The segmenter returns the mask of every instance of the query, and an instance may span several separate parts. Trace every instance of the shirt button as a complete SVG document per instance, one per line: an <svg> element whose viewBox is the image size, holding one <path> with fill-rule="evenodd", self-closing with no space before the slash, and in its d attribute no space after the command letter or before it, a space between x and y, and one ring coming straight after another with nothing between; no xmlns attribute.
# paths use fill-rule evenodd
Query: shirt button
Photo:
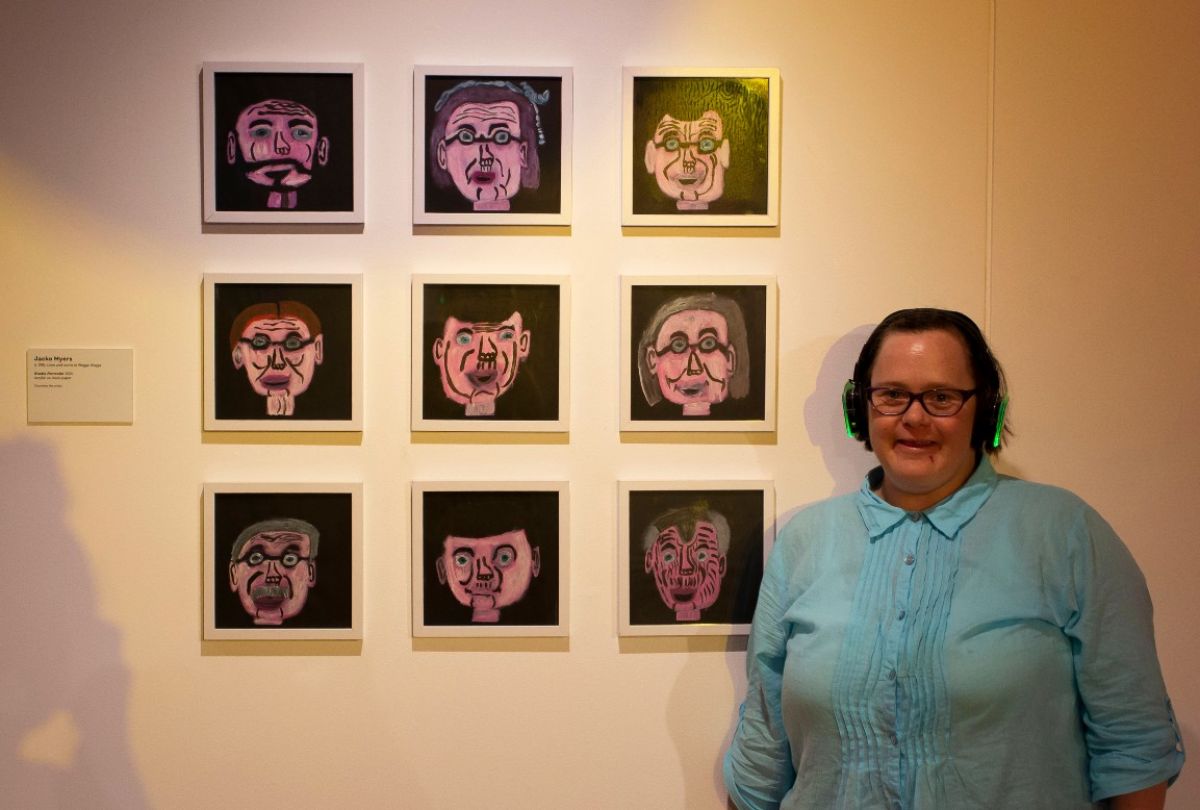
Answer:
<svg viewBox="0 0 1200 810"><path fill-rule="evenodd" d="M891 734L889 739L891 744L894 745L898 745L898 739L897 735L893 734Z"/></svg>
<svg viewBox="0 0 1200 810"><path fill-rule="evenodd" d="M907 565L913 565L915 561L915 556L911 553L907 553L903 559L904 563Z"/></svg>
<svg viewBox="0 0 1200 810"><path fill-rule="evenodd" d="M896 671L893 669L888 672L887 677L889 681L894 681L897 675Z"/></svg>
<svg viewBox="0 0 1200 810"><path fill-rule="evenodd" d="M909 513L909 519L914 522L920 521L921 517L921 513L917 512Z"/></svg>
<svg viewBox="0 0 1200 810"><path fill-rule="evenodd" d="M897 620L904 620L906 617L906 612L904 609L900 609L897 614Z"/></svg>

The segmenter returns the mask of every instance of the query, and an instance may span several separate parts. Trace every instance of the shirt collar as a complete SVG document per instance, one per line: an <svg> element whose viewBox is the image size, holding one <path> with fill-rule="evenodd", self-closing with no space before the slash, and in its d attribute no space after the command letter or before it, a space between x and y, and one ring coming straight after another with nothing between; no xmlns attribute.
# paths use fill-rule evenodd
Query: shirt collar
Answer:
<svg viewBox="0 0 1200 810"><path fill-rule="evenodd" d="M966 483L947 498L921 513L911 513L885 502L873 490L882 477L882 469L878 467L868 473L857 495L857 505L871 541L875 541L906 519L912 519L912 515L923 515L937 531L948 539L954 538L964 525L970 521L994 491L998 477L987 455L983 454L982 458Z"/></svg>

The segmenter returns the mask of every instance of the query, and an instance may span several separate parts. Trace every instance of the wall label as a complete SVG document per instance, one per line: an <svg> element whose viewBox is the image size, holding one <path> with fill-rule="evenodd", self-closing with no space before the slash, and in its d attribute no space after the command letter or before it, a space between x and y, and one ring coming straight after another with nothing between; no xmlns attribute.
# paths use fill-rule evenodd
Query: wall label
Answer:
<svg viewBox="0 0 1200 810"><path fill-rule="evenodd" d="M27 349L27 402L29 423L86 423L131 424L134 420L134 353L132 348L99 349L93 348L47 349Z"/></svg>

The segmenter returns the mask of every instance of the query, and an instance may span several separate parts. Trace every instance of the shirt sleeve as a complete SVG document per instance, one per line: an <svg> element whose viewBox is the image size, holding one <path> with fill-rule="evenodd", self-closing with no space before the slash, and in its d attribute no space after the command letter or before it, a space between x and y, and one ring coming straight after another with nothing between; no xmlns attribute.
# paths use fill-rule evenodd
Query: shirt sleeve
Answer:
<svg viewBox="0 0 1200 810"><path fill-rule="evenodd" d="M1161 675L1153 634L1152 606L1144 578L1133 557L1109 525L1090 508L1085 507L1072 534L1073 612L1064 630L1071 640L1076 685L1082 702L1092 801L1097 801L1176 779L1185 758L1180 734Z"/></svg>
<svg viewBox="0 0 1200 810"><path fill-rule="evenodd" d="M778 807L783 797L793 786L795 777L790 748L782 717L782 679L788 633L784 615L791 601L788 585L790 564L789 544L781 538L773 550L765 570L753 621L747 652L747 696L739 711L738 725L724 761L724 778L730 797L740 810L767 810Z"/></svg>

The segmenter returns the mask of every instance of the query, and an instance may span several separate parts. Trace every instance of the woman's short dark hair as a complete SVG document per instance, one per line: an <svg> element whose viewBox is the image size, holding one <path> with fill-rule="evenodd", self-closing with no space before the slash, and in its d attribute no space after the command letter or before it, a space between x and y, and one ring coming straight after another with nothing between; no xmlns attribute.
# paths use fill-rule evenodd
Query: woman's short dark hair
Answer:
<svg viewBox="0 0 1200 810"><path fill-rule="evenodd" d="M891 313L878 324L864 344L854 368L853 379L857 410L862 428L857 437L871 450L871 445L866 425L866 417L869 407L864 394L871 383L871 371L884 338L893 333L912 333L932 331L948 331L961 337L967 349L978 401L972 433L972 446L987 453L997 453L1000 448L995 444L996 424L1007 389L1003 370L979 328L971 318L960 312L935 308L910 308ZM1011 432L1005 427L1003 433Z"/></svg>

